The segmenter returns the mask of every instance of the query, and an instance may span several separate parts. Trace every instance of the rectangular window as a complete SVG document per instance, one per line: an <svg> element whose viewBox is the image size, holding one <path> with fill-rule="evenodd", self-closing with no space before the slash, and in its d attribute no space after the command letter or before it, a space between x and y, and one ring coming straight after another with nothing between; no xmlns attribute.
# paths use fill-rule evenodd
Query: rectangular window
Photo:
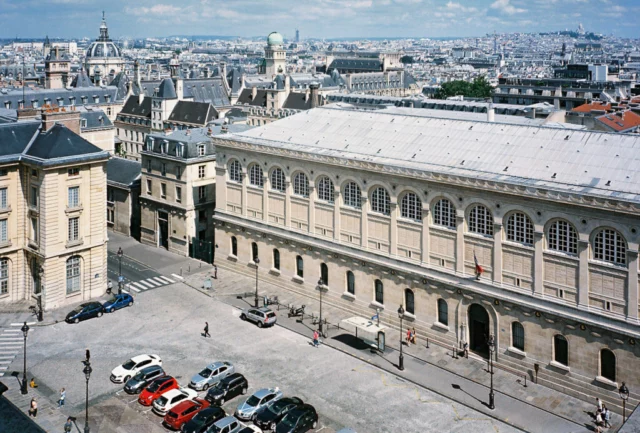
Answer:
<svg viewBox="0 0 640 433"><path fill-rule="evenodd" d="M9 279L8 275L8 263L9 263L8 259L4 258L5 259L0 259L0 295L8 294L8 283Z"/></svg>
<svg viewBox="0 0 640 433"><path fill-rule="evenodd" d="M182 201L181 187L177 187L176 185L176 202L181 203Z"/></svg>
<svg viewBox="0 0 640 433"><path fill-rule="evenodd" d="M182 171L180 166L177 166L175 170L175 173L176 179L181 179L181 177Z"/></svg>
<svg viewBox="0 0 640 433"><path fill-rule="evenodd" d="M38 170L36 169L31 169L31 176L36 177L38 177Z"/></svg>
<svg viewBox="0 0 640 433"><path fill-rule="evenodd" d="M77 255L68 259L66 265L67 292L69 294L80 290L80 259Z"/></svg>
<svg viewBox="0 0 640 433"><path fill-rule="evenodd" d="M71 208L75 208L79 206L79 186L75 186L73 187L69 187L68 190L68 207Z"/></svg>
<svg viewBox="0 0 640 433"><path fill-rule="evenodd" d="M68 176L71 177L79 176L79 168L69 168L68 171Z"/></svg>
<svg viewBox="0 0 640 433"><path fill-rule="evenodd" d="M37 244L38 242L38 236L39 232L38 219L36 218L31 218L31 227L30 238L33 243Z"/></svg>
<svg viewBox="0 0 640 433"><path fill-rule="evenodd" d="M114 202L115 192L113 188L108 187L107 192L107 202L113 203Z"/></svg>
<svg viewBox="0 0 640 433"><path fill-rule="evenodd" d="M7 219L3 219L1 220L0 221L0 242L7 242L8 238L7 227Z"/></svg>
<svg viewBox="0 0 640 433"><path fill-rule="evenodd" d="M8 175L8 171L5 169L0 169L0 177L3 177Z"/></svg>
<svg viewBox="0 0 640 433"><path fill-rule="evenodd" d="M152 168L151 167L151 161L149 160L147 160L147 172L151 172Z"/></svg>
<svg viewBox="0 0 640 433"><path fill-rule="evenodd" d="M198 193L199 201L202 202L206 201L207 195L207 191L206 186L199 186L198 189Z"/></svg>
<svg viewBox="0 0 640 433"><path fill-rule="evenodd" d="M199 222L206 222L207 218L206 215L206 211L204 210L200 210L199 213Z"/></svg>
<svg viewBox="0 0 640 433"><path fill-rule="evenodd" d="M161 198L166 198L166 185L165 183L161 183Z"/></svg>
<svg viewBox="0 0 640 433"><path fill-rule="evenodd" d="M204 165L202 165L198 167L198 177L200 178L204 178L206 173L206 166Z"/></svg>
<svg viewBox="0 0 640 433"><path fill-rule="evenodd" d="M32 207L37 207L39 202L39 198L38 187L34 186L32 186L31 189L30 203Z"/></svg>
<svg viewBox="0 0 640 433"><path fill-rule="evenodd" d="M4 188L0 189L0 207L1 209L5 209L8 207L7 196L7 188Z"/></svg>
<svg viewBox="0 0 640 433"><path fill-rule="evenodd" d="M198 156L205 156L205 146L203 145L199 145L198 148Z"/></svg>
<svg viewBox="0 0 640 433"><path fill-rule="evenodd" d="M73 218L69 218L68 223L68 240L71 241L77 241L79 238L79 217L75 217Z"/></svg>
<svg viewBox="0 0 640 433"><path fill-rule="evenodd" d="M150 195L152 194L152 182L149 178L148 180L147 178L146 183L147 194Z"/></svg>
<svg viewBox="0 0 640 433"><path fill-rule="evenodd" d="M107 211L107 222L113 224L115 219L115 214L114 209L110 208L108 208Z"/></svg>
<svg viewBox="0 0 640 433"><path fill-rule="evenodd" d="M161 170L161 172L162 176L166 176L166 163L162 163Z"/></svg>

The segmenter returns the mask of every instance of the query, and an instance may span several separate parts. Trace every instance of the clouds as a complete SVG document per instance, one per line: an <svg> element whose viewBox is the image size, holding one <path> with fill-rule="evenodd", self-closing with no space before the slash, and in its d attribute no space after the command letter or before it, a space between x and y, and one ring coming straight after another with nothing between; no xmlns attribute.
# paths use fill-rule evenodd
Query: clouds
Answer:
<svg viewBox="0 0 640 433"><path fill-rule="evenodd" d="M577 28L580 21L588 31L620 34L626 31L630 37L638 37L632 25L637 14L637 0L279 0L275 1L259 0L182 0L178 2L167 0L110 0L106 12L111 36L147 37L178 35L199 35L262 36L276 29L288 38L293 36L296 27L303 37L331 38L348 37L423 37L476 36L494 32L530 32L560 30ZM46 33L53 37L96 37L104 3L97 0L0 0L0 37L43 37Z"/></svg>

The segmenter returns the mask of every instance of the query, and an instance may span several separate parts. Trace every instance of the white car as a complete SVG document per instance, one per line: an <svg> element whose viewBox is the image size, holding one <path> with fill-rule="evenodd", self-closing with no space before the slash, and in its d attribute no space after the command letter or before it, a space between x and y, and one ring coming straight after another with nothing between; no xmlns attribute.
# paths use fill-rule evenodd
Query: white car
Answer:
<svg viewBox="0 0 640 433"><path fill-rule="evenodd" d="M111 381L115 383L125 383L132 377L142 369L146 367L155 365L162 366L162 359L157 355L148 355L144 354L132 358L121 365L113 369L110 378Z"/></svg>
<svg viewBox="0 0 640 433"><path fill-rule="evenodd" d="M178 389L173 389L164 393L157 399L153 402L153 410L156 414L164 416L174 407L183 401L192 400L198 396L198 393L194 390L187 388L180 388Z"/></svg>

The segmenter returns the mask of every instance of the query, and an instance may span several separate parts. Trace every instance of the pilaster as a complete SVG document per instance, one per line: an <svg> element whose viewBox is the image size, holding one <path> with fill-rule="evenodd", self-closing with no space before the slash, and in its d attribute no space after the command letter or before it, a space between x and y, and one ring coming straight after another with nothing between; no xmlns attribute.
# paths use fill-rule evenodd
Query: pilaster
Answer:
<svg viewBox="0 0 640 433"><path fill-rule="evenodd" d="M398 209L398 205L396 200L390 202L390 228L389 226L390 234L390 254L392 257L397 256L397 231Z"/></svg>
<svg viewBox="0 0 640 433"><path fill-rule="evenodd" d="M247 216L247 184L248 180L247 171L246 167L242 167L241 183L242 185L242 199L241 197L242 203L241 202L242 209L242 215L245 219Z"/></svg>
<svg viewBox="0 0 640 433"><path fill-rule="evenodd" d="M636 321L638 320L638 249L627 249L628 274L627 307L627 318Z"/></svg>
<svg viewBox="0 0 640 433"><path fill-rule="evenodd" d="M308 232L315 235L315 183L310 181L309 186L309 196L308 219Z"/></svg>
<svg viewBox="0 0 640 433"><path fill-rule="evenodd" d="M503 228L503 224L496 222L494 225L494 237L493 260L493 280L494 284L501 285L502 283L502 250Z"/></svg>
<svg viewBox="0 0 640 433"><path fill-rule="evenodd" d="M290 177L287 177L285 181L285 227L290 229L291 223L291 196L293 192Z"/></svg>
<svg viewBox="0 0 640 433"><path fill-rule="evenodd" d="M362 195L361 200L361 247L366 249L368 244L368 198L366 195Z"/></svg>
<svg viewBox="0 0 640 433"><path fill-rule="evenodd" d="M340 196L341 192L339 188L335 188L334 195L334 225L333 229L334 239L336 242L340 242L340 208L341 198Z"/></svg>
<svg viewBox="0 0 640 433"><path fill-rule="evenodd" d="M589 256L588 258L589 250L589 241L580 239L578 242L579 266L578 302L578 306L581 308L588 309L589 303Z"/></svg>
<svg viewBox="0 0 640 433"><path fill-rule="evenodd" d="M456 273L463 274L465 270L464 263L464 209L456 209L456 244L455 248L456 260Z"/></svg>
<svg viewBox="0 0 640 433"><path fill-rule="evenodd" d="M429 236L430 212L430 208L426 205L422 210L422 228L421 239L422 251L421 261L423 265L429 265L429 248L430 250Z"/></svg>
<svg viewBox="0 0 640 433"><path fill-rule="evenodd" d="M270 178L267 172L263 172L263 210L262 218L265 223L268 222L269 216L269 201L268 192L270 189Z"/></svg>
<svg viewBox="0 0 640 433"><path fill-rule="evenodd" d="M534 258L533 281L533 292L534 296L538 296L542 297L544 293L544 280L543 257L543 242L544 232L540 231L534 231Z"/></svg>

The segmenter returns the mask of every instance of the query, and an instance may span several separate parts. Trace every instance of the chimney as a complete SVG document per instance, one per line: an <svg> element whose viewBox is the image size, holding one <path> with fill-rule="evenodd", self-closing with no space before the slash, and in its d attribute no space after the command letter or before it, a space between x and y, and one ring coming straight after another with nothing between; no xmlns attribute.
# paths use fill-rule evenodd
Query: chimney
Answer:
<svg viewBox="0 0 640 433"><path fill-rule="evenodd" d="M255 86L252 87L251 99L253 102L257 96L257 87Z"/></svg>
<svg viewBox="0 0 640 433"><path fill-rule="evenodd" d="M81 121L80 112L74 110L70 111L62 111L56 107L57 108L43 109L41 114L42 122L42 131L45 132L52 128L57 123L63 125L76 134L80 134L80 123Z"/></svg>
<svg viewBox="0 0 640 433"><path fill-rule="evenodd" d="M311 108L315 108L319 106L319 86L317 83L313 83L309 85L310 92L311 104Z"/></svg>
<svg viewBox="0 0 640 433"><path fill-rule="evenodd" d="M490 102L487 109L487 121L490 122L495 122L495 111L493 103L494 102Z"/></svg>
<svg viewBox="0 0 640 433"><path fill-rule="evenodd" d="M134 63L134 82L137 84L138 88L141 88L141 86L140 65L138 60L137 59Z"/></svg>
<svg viewBox="0 0 640 433"><path fill-rule="evenodd" d="M205 78L209 78L210 76L210 69L207 65L204 69L203 73L204 77Z"/></svg>
<svg viewBox="0 0 640 433"><path fill-rule="evenodd" d="M305 91L305 104L308 100L309 102L310 94L310 89L308 86Z"/></svg>
<svg viewBox="0 0 640 433"><path fill-rule="evenodd" d="M184 92L183 88L184 82L182 78L178 77L174 77L173 80L174 85L176 92L177 97L179 101L183 100L184 98Z"/></svg>
<svg viewBox="0 0 640 433"><path fill-rule="evenodd" d="M220 66L219 68L221 76L226 79L227 75L227 71L226 62L220 62Z"/></svg>

